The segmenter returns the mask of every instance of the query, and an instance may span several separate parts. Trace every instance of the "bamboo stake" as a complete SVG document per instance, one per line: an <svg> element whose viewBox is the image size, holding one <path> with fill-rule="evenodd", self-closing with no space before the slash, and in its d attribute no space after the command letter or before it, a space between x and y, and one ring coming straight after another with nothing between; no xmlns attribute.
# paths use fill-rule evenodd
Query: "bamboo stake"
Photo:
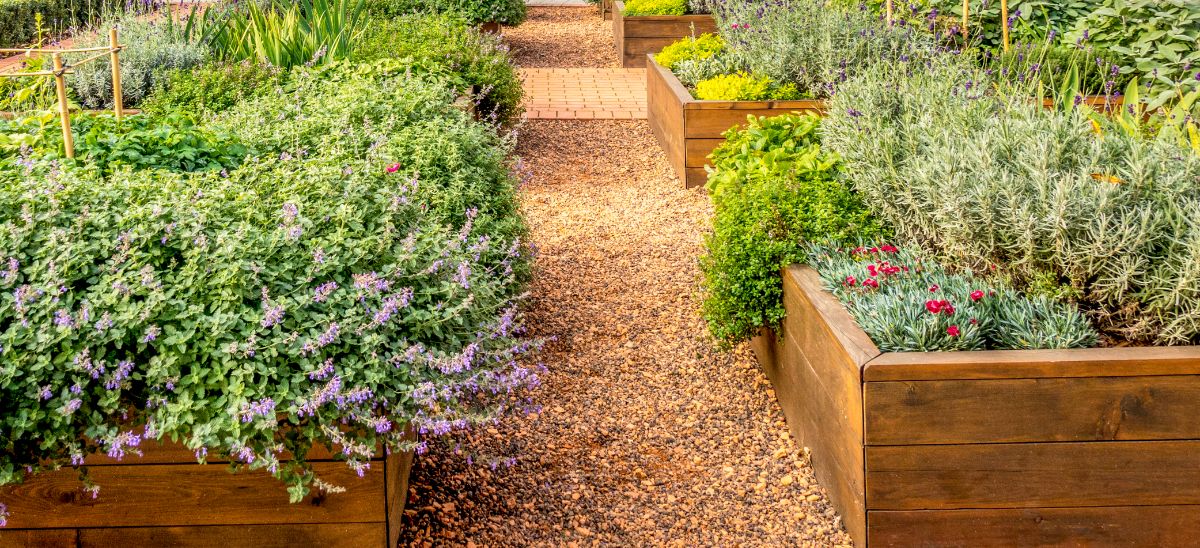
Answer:
<svg viewBox="0 0 1200 548"><path fill-rule="evenodd" d="M886 0L886 20L889 27L893 22L893 0Z"/></svg>
<svg viewBox="0 0 1200 548"><path fill-rule="evenodd" d="M1002 24L1002 38L1003 48L1006 53L1010 48L1009 27L1009 23L1008 21L1009 17L1007 0L1000 0Z"/></svg>
<svg viewBox="0 0 1200 548"><path fill-rule="evenodd" d="M111 63L113 86L114 108L116 119L119 123L123 115L123 104L120 63L119 56L120 48L118 40L118 32L116 26L110 29Z"/></svg>
<svg viewBox="0 0 1200 548"><path fill-rule="evenodd" d="M963 13L962 34L964 42L964 48L969 39L969 22L970 0L963 0Z"/></svg>
<svg viewBox="0 0 1200 548"><path fill-rule="evenodd" d="M65 152L67 158L72 159L75 157L73 138L71 131L69 108L65 80L63 72L63 61L61 53L54 53L53 58L54 75L59 105L60 117L62 126Z"/></svg>

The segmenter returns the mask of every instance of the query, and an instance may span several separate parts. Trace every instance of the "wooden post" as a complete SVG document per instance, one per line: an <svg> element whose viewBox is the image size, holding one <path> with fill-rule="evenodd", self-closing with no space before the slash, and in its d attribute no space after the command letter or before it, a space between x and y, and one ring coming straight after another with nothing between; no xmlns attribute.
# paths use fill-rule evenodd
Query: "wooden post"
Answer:
<svg viewBox="0 0 1200 548"><path fill-rule="evenodd" d="M1000 0L1002 24L1002 42L1004 51L1006 52L1010 49L1009 28L1009 16L1007 0Z"/></svg>
<svg viewBox="0 0 1200 548"><path fill-rule="evenodd" d="M963 11L962 34L964 41L964 47L966 47L966 43L969 38L969 22L970 4L970 0L963 0Z"/></svg>
<svg viewBox="0 0 1200 548"><path fill-rule="evenodd" d="M61 53L53 53L53 60L54 76L59 104L60 116L63 134L64 146L66 158L74 159L75 153L70 121L69 107L64 74L64 65Z"/></svg>
<svg viewBox="0 0 1200 548"><path fill-rule="evenodd" d="M111 52L110 57L113 83L114 105L115 116L119 123L123 115L123 95L121 81L121 75L119 55L120 48L118 40L118 30L114 26L110 31L110 44Z"/></svg>
<svg viewBox="0 0 1200 548"><path fill-rule="evenodd" d="M886 21L889 26L893 23L893 0L886 0Z"/></svg>

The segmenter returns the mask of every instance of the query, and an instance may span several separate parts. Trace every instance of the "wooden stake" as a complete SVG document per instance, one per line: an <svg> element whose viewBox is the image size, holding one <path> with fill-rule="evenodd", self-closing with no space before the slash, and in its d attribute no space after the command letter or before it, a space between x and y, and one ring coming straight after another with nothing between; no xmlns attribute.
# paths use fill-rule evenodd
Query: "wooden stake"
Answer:
<svg viewBox="0 0 1200 548"><path fill-rule="evenodd" d="M893 22L893 0L886 0L886 20L889 27Z"/></svg>
<svg viewBox="0 0 1200 548"><path fill-rule="evenodd" d="M63 134L65 154L67 158L72 159L75 157L75 153L70 121L69 108L64 73L63 69L64 65L61 53L53 53L53 59L54 75L59 105L60 116Z"/></svg>
<svg viewBox="0 0 1200 548"><path fill-rule="evenodd" d="M964 47L969 38L969 22L970 0L963 0L963 13L962 34L964 41Z"/></svg>
<svg viewBox="0 0 1200 548"><path fill-rule="evenodd" d="M110 31L110 42L111 52L110 57L112 68L113 91L114 97L114 110L117 121L120 122L123 115L123 95L121 81L121 76L119 54L120 48L118 40L118 31L114 26Z"/></svg>
<svg viewBox="0 0 1200 548"><path fill-rule="evenodd" d="M1009 19L1008 5L1007 0L1000 0L1002 24L1002 42L1004 51L1006 52L1010 49L1009 26L1008 18Z"/></svg>

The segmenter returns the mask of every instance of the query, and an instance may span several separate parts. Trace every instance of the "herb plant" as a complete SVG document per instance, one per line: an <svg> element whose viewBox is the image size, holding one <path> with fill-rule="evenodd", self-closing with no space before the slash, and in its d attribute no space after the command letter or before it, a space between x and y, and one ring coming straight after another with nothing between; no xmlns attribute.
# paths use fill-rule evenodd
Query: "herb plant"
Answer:
<svg viewBox="0 0 1200 548"><path fill-rule="evenodd" d="M836 177L840 164L838 156L821 149L818 135L819 119L810 115L788 115L772 118L751 118L748 128L726 132L727 141L713 153L708 189L715 208L714 232L706 238L706 255L701 259L704 292L703 313L713 337L728 344L756 336L761 327L775 327L783 318L781 267L804 258L807 242L884 237L888 232L871 216L865 204Z"/></svg>
<svg viewBox="0 0 1200 548"><path fill-rule="evenodd" d="M368 12L375 17L396 17L415 14L441 14L463 18L473 25L492 22L513 26L517 26L524 22L527 16L527 10L524 0L366 0Z"/></svg>
<svg viewBox="0 0 1200 548"><path fill-rule="evenodd" d="M688 0L630 0L625 3L623 15L627 17L668 15L679 16L686 15L689 10Z"/></svg>

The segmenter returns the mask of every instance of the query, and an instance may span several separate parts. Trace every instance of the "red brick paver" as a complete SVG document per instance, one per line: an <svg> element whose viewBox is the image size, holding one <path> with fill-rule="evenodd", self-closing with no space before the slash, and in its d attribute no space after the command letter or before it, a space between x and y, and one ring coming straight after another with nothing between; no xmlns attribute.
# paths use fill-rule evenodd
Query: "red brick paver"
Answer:
<svg viewBox="0 0 1200 548"><path fill-rule="evenodd" d="M526 116L531 119L642 119L647 118L645 69L595 68L529 68L520 70L524 79Z"/></svg>

